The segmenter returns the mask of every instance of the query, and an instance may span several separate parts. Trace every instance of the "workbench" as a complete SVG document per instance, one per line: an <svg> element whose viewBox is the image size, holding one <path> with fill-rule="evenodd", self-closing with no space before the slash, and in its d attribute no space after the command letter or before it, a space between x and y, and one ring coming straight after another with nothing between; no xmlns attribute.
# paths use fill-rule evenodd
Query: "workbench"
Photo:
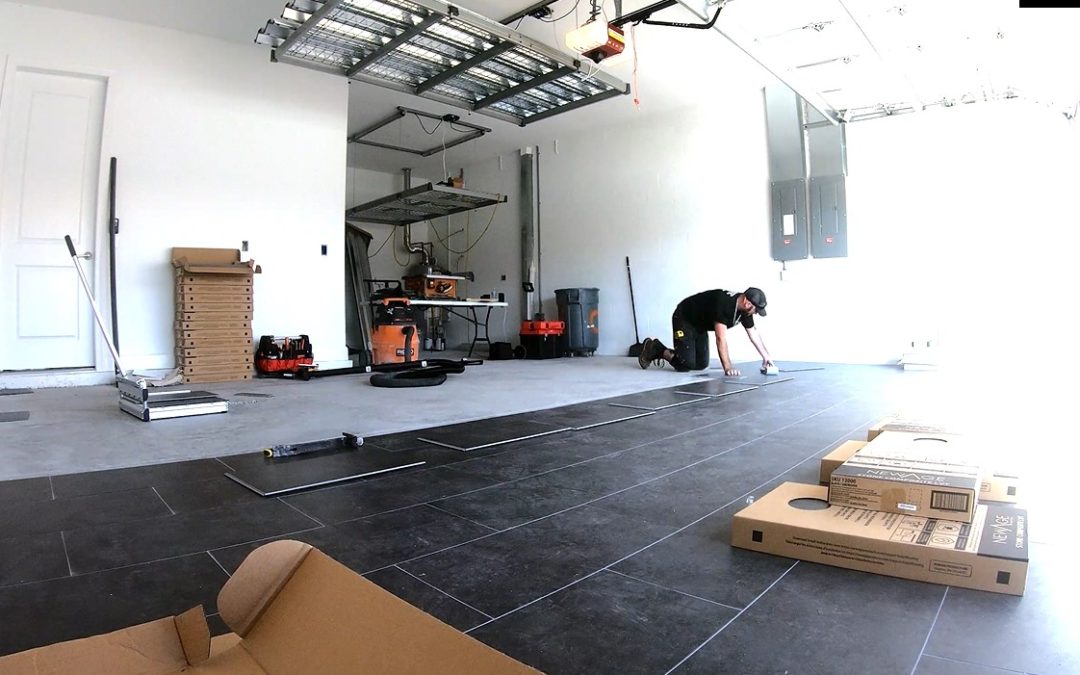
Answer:
<svg viewBox="0 0 1080 675"><path fill-rule="evenodd" d="M445 299L409 299L411 306L424 308L433 307L443 308L451 314L467 321L473 326L474 332L467 358L471 358L477 342L491 343L488 332L491 310L497 307L506 308L508 303L503 301ZM476 310L481 309L486 309L481 320L481 313ZM469 310L467 315L458 310Z"/></svg>

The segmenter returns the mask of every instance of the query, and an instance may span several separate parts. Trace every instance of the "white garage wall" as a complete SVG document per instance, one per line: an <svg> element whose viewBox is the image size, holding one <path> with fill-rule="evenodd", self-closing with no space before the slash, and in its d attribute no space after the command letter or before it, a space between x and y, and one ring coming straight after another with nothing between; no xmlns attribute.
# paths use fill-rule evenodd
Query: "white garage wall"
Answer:
<svg viewBox="0 0 1080 675"><path fill-rule="evenodd" d="M250 242L249 256L264 267L255 284L254 334L310 334L319 362L345 362L341 229L345 187L346 85L343 79L270 63L265 48L238 45L120 21L0 2L0 48L13 64L101 75L108 77L99 218L99 252L107 251L106 196L109 156L118 157L118 211L121 227L117 243L118 310L121 350L127 366L137 369L170 368L174 363L172 270L169 250L175 246L239 248L243 239ZM102 268L96 283L102 304L108 306L108 273ZM99 368L112 371L106 350L99 349Z"/></svg>
<svg viewBox="0 0 1080 675"><path fill-rule="evenodd" d="M600 353L621 355L634 340L624 256L631 256L640 334L670 338L669 313L680 298L698 290L717 286L735 290L757 284L769 294L771 315L758 323L776 359L858 363L896 363L913 341L929 340L969 367L1022 361L1050 348L1070 350L1061 337L1075 332L1074 320L1061 303L1042 302L1039 297L1059 297L1070 287L1065 258L1077 249L1071 194L1078 180L1077 126L1044 108L1014 100L853 124L848 127L850 257L789 262L785 270L769 256L766 146L760 89L724 92L723 102L540 144L542 287L548 317L555 317L554 289L579 286L600 288ZM517 226L509 221L499 231L505 242L495 251L477 251L470 266L487 275L517 263ZM737 337L731 342L734 359L755 359L757 354L747 340ZM517 171L515 158L504 158L504 173Z"/></svg>

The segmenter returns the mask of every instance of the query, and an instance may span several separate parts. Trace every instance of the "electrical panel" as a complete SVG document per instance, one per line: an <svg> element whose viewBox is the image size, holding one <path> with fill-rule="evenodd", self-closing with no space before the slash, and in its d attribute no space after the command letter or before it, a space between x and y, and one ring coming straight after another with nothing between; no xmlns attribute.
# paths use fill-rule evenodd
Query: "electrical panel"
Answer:
<svg viewBox="0 0 1080 675"><path fill-rule="evenodd" d="M847 257L847 234L845 177L841 175L812 177L809 182L810 240L810 252L814 258Z"/></svg>
<svg viewBox="0 0 1080 675"><path fill-rule="evenodd" d="M809 251L809 229L807 225L806 190L805 180L800 179L771 183L771 206L772 256L774 260L783 261L807 258Z"/></svg>

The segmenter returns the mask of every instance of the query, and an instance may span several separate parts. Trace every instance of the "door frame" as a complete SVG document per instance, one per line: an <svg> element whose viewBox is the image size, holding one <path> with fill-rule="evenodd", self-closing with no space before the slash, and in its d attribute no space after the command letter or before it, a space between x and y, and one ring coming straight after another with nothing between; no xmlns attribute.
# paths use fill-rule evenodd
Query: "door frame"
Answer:
<svg viewBox="0 0 1080 675"><path fill-rule="evenodd" d="M0 53L0 152L2 152L11 115L10 86L18 69L27 69L56 74L95 78L101 80L105 86L98 174L97 197L92 236L96 253L96 262L90 282L94 287L95 299L107 327L111 321L112 311L108 301L109 277L103 259L111 266L114 262L108 258L108 178L112 141L110 129L110 98L115 95L118 79L115 70L44 58L39 56L23 58L13 53ZM111 353L101 335L96 321L92 321L94 366L81 368L0 372L0 386L40 387L73 386L113 383L115 370ZM106 290L106 297L102 298L101 288Z"/></svg>

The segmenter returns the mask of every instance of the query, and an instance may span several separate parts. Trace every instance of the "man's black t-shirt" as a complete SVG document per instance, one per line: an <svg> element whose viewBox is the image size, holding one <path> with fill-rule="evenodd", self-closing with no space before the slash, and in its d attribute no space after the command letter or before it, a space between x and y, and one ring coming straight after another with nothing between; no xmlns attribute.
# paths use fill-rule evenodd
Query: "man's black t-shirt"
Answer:
<svg viewBox="0 0 1080 675"><path fill-rule="evenodd" d="M754 324L752 315L738 314L737 305L738 294L734 295L725 290L715 289L698 293L682 300L676 308L674 314L686 321L700 331L714 330L716 323L721 323L731 329L737 321L746 328L752 328Z"/></svg>

